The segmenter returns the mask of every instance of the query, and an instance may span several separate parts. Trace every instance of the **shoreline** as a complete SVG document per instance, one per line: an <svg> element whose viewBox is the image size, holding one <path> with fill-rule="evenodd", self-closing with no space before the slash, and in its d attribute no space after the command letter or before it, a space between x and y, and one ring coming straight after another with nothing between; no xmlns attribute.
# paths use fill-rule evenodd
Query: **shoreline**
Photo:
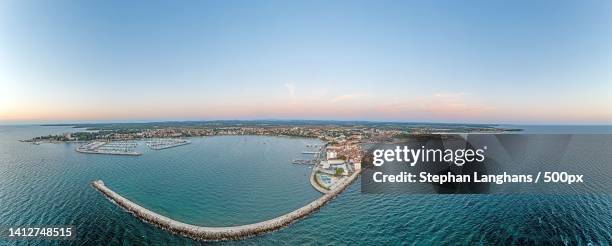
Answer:
<svg viewBox="0 0 612 246"><path fill-rule="evenodd" d="M311 202L289 213L261 222L238 226L218 227L208 227L189 224L172 219L147 209L118 194L106 186L102 180L96 180L91 183L93 187L99 191L106 197L125 210L143 221L176 234L191 238L195 240L208 241L213 241L236 240L252 237L281 229L317 211L323 206L340 194L359 176L360 172L355 172L340 184L336 189L332 190Z"/></svg>
<svg viewBox="0 0 612 246"><path fill-rule="evenodd" d="M81 140L54 140L42 139L38 140L32 139L19 139L16 141L27 143L47 143L51 144L72 143L85 143L95 141L148 141L159 138L161 137L141 137L137 138L130 138L108 139L103 139ZM213 137L236 136L249 136L272 137L300 138L309 139L320 139L319 137L311 136L288 135L284 135L280 134L279 135L269 134L221 134L217 135L213 135L191 136L163 137L163 138L174 139L179 139L202 138Z"/></svg>

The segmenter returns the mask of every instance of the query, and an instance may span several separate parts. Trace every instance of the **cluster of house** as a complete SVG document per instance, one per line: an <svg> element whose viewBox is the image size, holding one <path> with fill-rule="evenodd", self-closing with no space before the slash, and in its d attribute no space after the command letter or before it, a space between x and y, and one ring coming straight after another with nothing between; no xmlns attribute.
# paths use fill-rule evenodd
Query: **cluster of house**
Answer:
<svg viewBox="0 0 612 246"><path fill-rule="evenodd" d="M352 173L361 169L361 151L358 145L332 145L326 147L326 156L325 160L321 161L321 167L324 169L329 170L335 173L339 170L341 171L341 175L346 176Z"/></svg>

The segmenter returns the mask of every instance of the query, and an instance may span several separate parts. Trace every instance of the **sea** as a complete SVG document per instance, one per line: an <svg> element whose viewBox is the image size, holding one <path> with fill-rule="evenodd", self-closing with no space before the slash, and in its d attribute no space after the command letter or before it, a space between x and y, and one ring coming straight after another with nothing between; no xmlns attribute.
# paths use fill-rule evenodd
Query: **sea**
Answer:
<svg viewBox="0 0 612 246"><path fill-rule="evenodd" d="M14 125L0 127L0 227L18 227L52 225L71 225L76 229L75 239L60 241L0 239L0 245L26 244L31 245L61 244L88 245L191 245L206 244L251 245L475 245L521 244L596 245L612 245L612 198L611 194L569 195L457 195L367 194L361 192L359 179L343 193L318 211L281 230L242 240L217 242L200 242L174 234L143 222L110 201L91 186L91 182L99 179L119 194L151 210L183 222L206 226L226 226L253 223L273 218L303 206L321 195L309 183L310 166L292 164L292 160L312 157L301 153L323 143L316 139L266 136L222 136L190 138L191 144L162 150L150 150L141 142L137 150L144 153L140 156L125 156L82 154L75 151L77 143L45 143L38 145L18 141L38 136L84 130L68 127ZM525 126L526 133L568 133L611 134L611 126Z"/></svg>

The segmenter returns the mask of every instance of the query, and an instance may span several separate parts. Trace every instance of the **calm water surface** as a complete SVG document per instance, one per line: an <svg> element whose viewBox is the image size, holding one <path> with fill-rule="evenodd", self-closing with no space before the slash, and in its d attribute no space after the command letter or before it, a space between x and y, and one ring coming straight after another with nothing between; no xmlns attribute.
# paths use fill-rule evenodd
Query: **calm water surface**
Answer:
<svg viewBox="0 0 612 246"><path fill-rule="evenodd" d="M247 136L193 138L190 145L158 151L148 150L144 145L139 148L144 154L138 157L81 154L74 151L76 144L47 144L35 145L16 141L37 136L78 130L64 127L16 126L0 126L0 225L76 225L78 239L68 243L115 244L123 243L176 244L200 244L195 241L174 235L142 222L110 202L89 185L92 180L101 179L111 188L128 198L154 211L185 222L209 226L236 225L261 221L289 212L317 198L320 194L310 187L308 180L310 169L306 166L290 164L292 159L305 157L300 153L307 145L321 143L317 140L298 138ZM610 195L586 196L492 195L429 195L361 194L358 181L343 194L316 213L282 230L241 241L220 242L220 244L284 244L293 245L301 243L334 244L395 244L399 242L427 244L490 244L531 242L545 240L553 243L612 244L612 204ZM0 241L0 244L13 244L15 241Z"/></svg>

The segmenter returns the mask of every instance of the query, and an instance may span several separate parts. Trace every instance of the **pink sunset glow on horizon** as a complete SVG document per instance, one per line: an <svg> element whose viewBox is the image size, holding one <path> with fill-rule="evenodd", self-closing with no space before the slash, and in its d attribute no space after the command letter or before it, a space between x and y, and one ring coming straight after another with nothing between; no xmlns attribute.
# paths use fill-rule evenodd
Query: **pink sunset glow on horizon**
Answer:
<svg viewBox="0 0 612 246"><path fill-rule="evenodd" d="M182 120L265 119L301 119L386 121L492 123L530 123L553 124L557 123L572 124L609 124L612 120L612 114L603 107L593 107L586 109L575 107L565 107L561 109L544 105L527 106L515 105L502 107L482 101L471 99L463 93L437 93L426 97L400 98L386 98L357 94L341 95L325 99L321 98L306 98L288 97L270 98L266 100L248 101L231 100L227 102L184 103L180 105L151 101L144 103L132 103L120 102L113 104L109 103L95 106L74 104L41 104L33 103L22 108L4 109L0 112L0 122L12 123L27 122L55 122L155 120Z"/></svg>

